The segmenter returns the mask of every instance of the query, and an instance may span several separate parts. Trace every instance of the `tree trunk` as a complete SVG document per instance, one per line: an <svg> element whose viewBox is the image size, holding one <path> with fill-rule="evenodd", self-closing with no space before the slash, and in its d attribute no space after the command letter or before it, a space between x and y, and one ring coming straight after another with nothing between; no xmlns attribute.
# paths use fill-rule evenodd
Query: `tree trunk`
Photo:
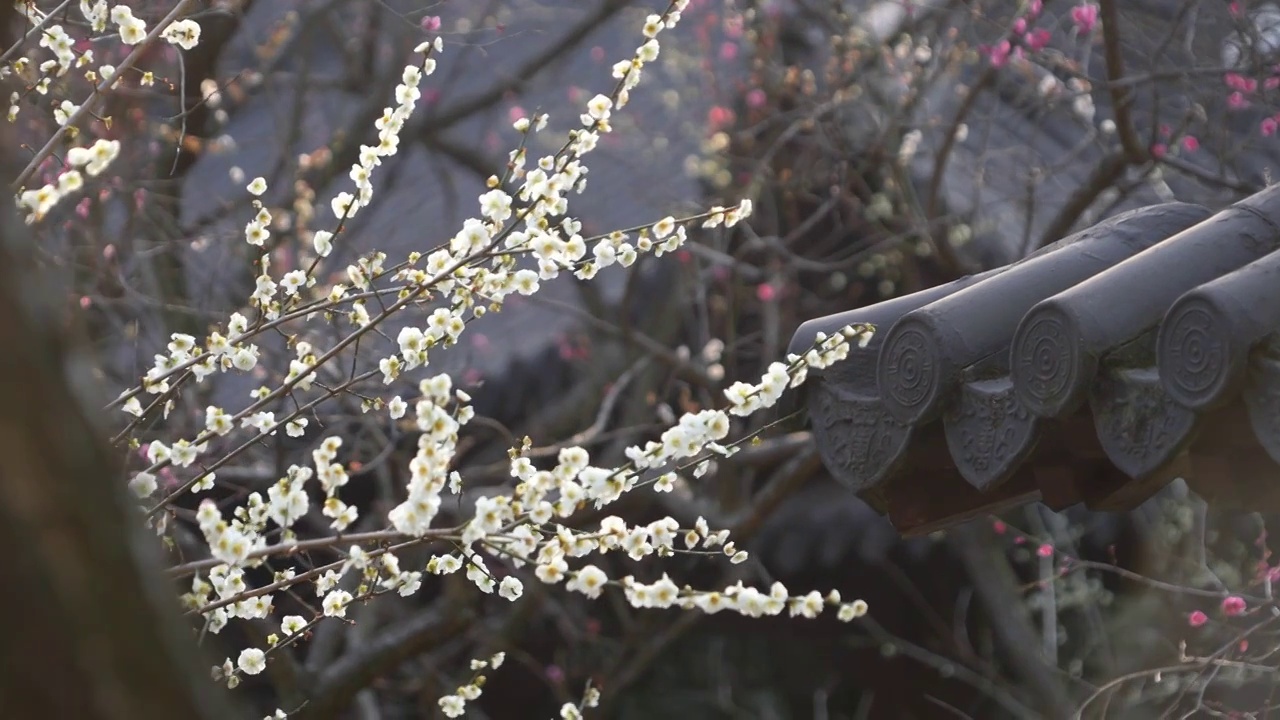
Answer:
<svg viewBox="0 0 1280 720"><path fill-rule="evenodd" d="M66 321L33 265L29 232L15 216L12 197L0 197L0 547L8 548L0 606L5 638L0 643L0 716L7 718L73 718L93 720L135 720L185 718L220 720L239 717L208 677L208 662L199 662L192 633L179 614L174 591L161 578L159 544L144 531L140 517L126 497L119 469L94 424L98 393L78 391L90 387L84 361L77 362L64 339ZM5 123L0 130L0 166L6 188L20 167L17 147ZM9 44L15 36L13 2L0 5L0 27Z"/></svg>

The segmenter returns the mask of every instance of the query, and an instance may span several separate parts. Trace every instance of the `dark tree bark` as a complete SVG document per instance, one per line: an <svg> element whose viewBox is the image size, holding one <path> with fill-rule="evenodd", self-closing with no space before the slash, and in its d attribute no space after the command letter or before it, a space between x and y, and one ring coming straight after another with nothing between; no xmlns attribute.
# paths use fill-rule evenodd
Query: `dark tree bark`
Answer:
<svg viewBox="0 0 1280 720"><path fill-rule="evenodd" d="M93 398L83 359L69 352L63 315L32 261L30 236L15 214L12 197L0 198L0 405L0 546L6 549L0 610L5 635L0 645L0 717L123 720L187 718L217 720L239 717L208 677L208 663L199 661L191 631L180 618L173 590L160 578L158 542L148 536L125 495L116 463L107 450L85 400ZM0 131L0 173L15 178L21 159L5 124ZM15 36L13 2L0 6L0 28L11 42Z"/></svg>

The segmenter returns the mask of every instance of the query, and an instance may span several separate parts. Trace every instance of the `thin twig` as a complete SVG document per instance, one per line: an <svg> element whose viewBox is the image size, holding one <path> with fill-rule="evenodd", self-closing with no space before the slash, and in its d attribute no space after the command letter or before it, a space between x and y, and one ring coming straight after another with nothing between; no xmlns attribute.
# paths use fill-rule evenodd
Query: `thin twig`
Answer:
<svg viewBox="0 0 1280 720"><path fill-rule="evenodd" d="M713 381L704 369L689 361L682 359L664 344L633 328L629 339L633 340L642 349L672 369L685 380L703 387L716 387L720 384ZM572 315L576 318L615 337L623 336L623 331L612 323L601 319L571 304L534 295L526 298L528 302L558 309Z"/></svg>
<svg viewBox="0 0 1280 720"><path fill-rule="evenodd" d="M893 634L881 626L869 615L859 620L860 626L866 630L876 645L892 644L895 650L903 656L929 667L937 669L946 668L956 680L967 684L990 698L1010 713L1012 717L1031 719L1044 717L991 678L978 673L961 663L951 662L931 651ZM844 642L855 647L860 644L855 636Z"/></svg>
<svg viewBox="0 0 1280 720"><path fill-rule="evenodd" d="M1131 164L1138 165L1148 161L1149 153L1141 145L1134 128L1130 111L1131 95L1128 88L1116 84L1124 75L1123 61L1119 28L1119 15L1116 0L1100 0L1100 11L1104 44L1106 68L1118 136L1126 159Z"/></svg>
<svg viewBox="0 0 1280 720"><path fill-rule="evenodd" d="M165 29L184 13L195 0L180 0L175 6L146 36L117 67L110 77L106 78L93 89L89 96L36 154L18 176L11 184L11 190L16 192L22 188L42 163L54 150L68 132L87 116L94 112L104 93L108 90L134 66L151 43L160 36Z"/></svg>
<svg viewBox="0 0 1280 720"><path fill-rule="evenodd" d="M1035 247L1024 248L1028 254L1065 236L1080 217L1100 195L1120 179L1128 165L1125 153L1120 150L1106 157L1098 163L1090 174L1071 196L1041 235Z"/></svg>
<svg viewBox="0 0 1280 720"><path fill-rule="evenodd" d="M1034 696L1036 706L1044 709L1050 718L1066 717L1071 706L1070 694L1058 676L1058 668L1049 666L1037 649L1037 637L1026 607L1017 602L1016 580L1004 554L984 533L981 525L967 524L950 531L953 545L960 557L980 599L992 621L992 629L1002 651L1008 654L1013 668L1028 691Z"/></svg>
<svg viewBox="0 0 1280 720"><path fill-rule="evenodd" d="M1094 570L1112 573L1129 580L1143 584L1149 587L1171 593L1220 600L1232 594L1224 591L1200 589L1157 580L1112 564L1073 558L1069 561L1071 570L1079 569ZM1264 602L1263 598L1247 595L1240 595L1249 602L1256 604Z"/></svg>
<svg viewBox="0 0 1280 720"><path fill-rule="evenodd" d="M936 216L939 197L948 162L959 136L959 127L970 114L979 97L994 81L999 70L993 65L987 68L976 82L969 87L964 100L942 138L942 144L935 157L934 167L927 191L925 207L925 216L931 220Z"/></svg>
<svg viewBox="0 0 1280 720"><path fill-rule="evenodd" d="M460 121L497 103L517 91L533 77L584 40L595 30L628 4L628 0L606 0L592 14L587 16L577 25L571 28L556 42L550 44L546 50L534 57L510 77L476 96L427 119L417 131L418 135L430 135L442 132Z"/></svg>
<svg viewBox="0 0 1280 720"><path fill-rule="evenodd" d="M271 545L249 553L247 559L259 559L334 547L340 545L402 541L414 537L395 531L372 531L357 533L339 534L307 540ZM190 562L169 568L166 572L172 577L185 577L224 564L221 560L211 558ZM429 531L421 537L427 539L435 539L459 534L461 529L444 529Z"/></svg>
<svg viewBox="0 0 1280 720"><path fill-rule="evenodd" d="M349 651L326 669L317 680L316 687L304 709L297 717L319 719L333 717L349 704L353 697L379 676L391 671L410 658L435 648L461 635L472 626L476 619L475 610L446 603L443 608L429 608L407 619L396 621L371 638L361 647Z"/></svg>

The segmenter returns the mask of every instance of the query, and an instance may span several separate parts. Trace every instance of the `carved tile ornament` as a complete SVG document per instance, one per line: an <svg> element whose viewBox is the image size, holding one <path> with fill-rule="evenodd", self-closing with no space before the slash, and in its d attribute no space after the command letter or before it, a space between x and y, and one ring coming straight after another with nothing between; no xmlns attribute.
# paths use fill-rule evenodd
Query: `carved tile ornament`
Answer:
<svg viewBox="0 0 1280 720"><path fill-rule="evenodd" d="M887 477L910 439L909 429L895 420L887 413L878 399L855 394L824 381L813 388L810 403L810 414L815 436L821 439L818 446L822 460L838 481L857 492L871 488Z"/></svg>
<svg viewBox="0 0 1280 720"><path fill-rule="evenodd" d="M947 444L958 469L967 481L979 490L987 490L1007 480L1035 447L1039 420L1023 406L1013 391L1012 381L1007 378L966 383L944 418Z"/></svg>
<svg viewBox="0 0 1280 720"><path fill-rule="evenodd" d="M1162 388L1154 368L1108 370L1100 375L1090 399L1098 438L1108 457L1119 469L1131 478L1142 478L1154 473L1172 461L1189 440L1195 425L1196 414L1176 403Z"/></svg>

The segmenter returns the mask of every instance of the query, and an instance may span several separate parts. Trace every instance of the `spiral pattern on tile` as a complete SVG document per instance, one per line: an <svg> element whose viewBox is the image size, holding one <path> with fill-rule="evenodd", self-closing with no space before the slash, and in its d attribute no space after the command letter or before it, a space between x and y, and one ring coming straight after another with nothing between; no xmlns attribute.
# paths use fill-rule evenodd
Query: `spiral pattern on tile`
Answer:
<svg viewBox="0 0 1280 720"><path fill-rule="evenodd" d="M907 320L891 329L880 354L878 368L878 382L881 395L887 409L899 421L909 424L917 421L934 409L941 389L941 360L938 346L932 334L919 327L916 321Z"/></svg>
<svg viewBox="0 0 1280 720"><path fill-rule="evenodd" d="M1055 307L1032 310L1019 327L1013 342L1011 371L1020 397L1030 410L1041 416L1056 416L1068 403L1081 381L1079 361L1080 351L1071 323Z"/></svg>
<svg viewBox="0 0 1280 720"><path fill-rule="evenodd" d="M1231 376L1230 339L1230 326L1209 301L1199 297L1191 297L1175 303L1166 315L1159 334L1157 353L1161 381L1167 393L1178 403L1193 410L1213 404L1225 390Z"/></svg>

